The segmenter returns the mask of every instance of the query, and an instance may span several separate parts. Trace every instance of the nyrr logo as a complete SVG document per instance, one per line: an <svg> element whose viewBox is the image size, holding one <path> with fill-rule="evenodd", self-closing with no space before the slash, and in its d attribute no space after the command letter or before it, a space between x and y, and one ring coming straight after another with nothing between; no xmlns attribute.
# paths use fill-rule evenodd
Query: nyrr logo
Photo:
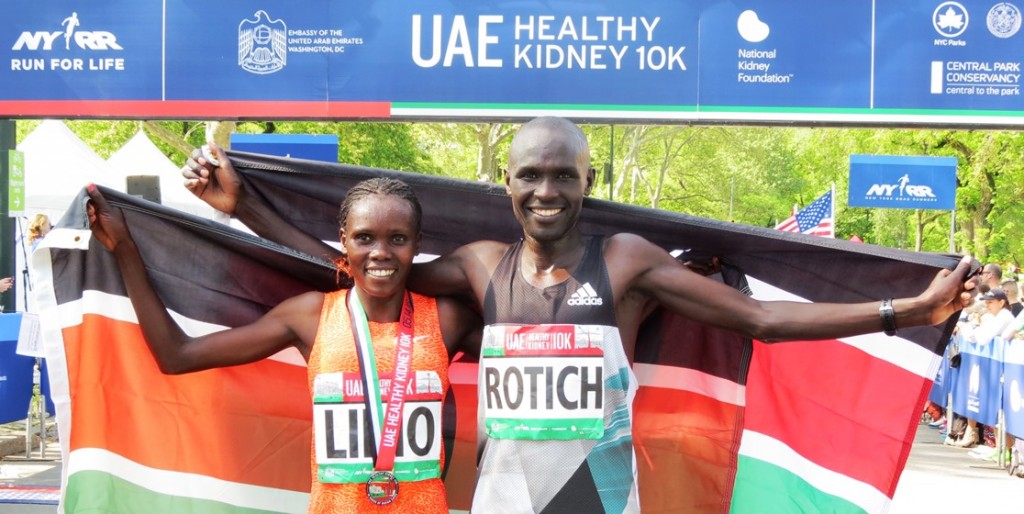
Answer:
<svg viewBox="0 0 1024 514"><path fill-rule="evenodd" d="M23 31L13 45L12 50L17 51L27 50L32 51L42 50L47 51L53 50L54 44L63 36L64 50L71 50L73 45L80 49L97 51L112 50L124 50L117 42L116 36L110 32L104 31L82 31L77 29L80 25L77 12L73 13L62 21L63 30L50 32L44 31Z"/></svg>
<svg viewBox="0 0 1024 514"><path fill-rule="evenodd" d="M930 186L909 184L910 180L908 175L906 174L899 179L897 184L873 184L864 195L868 197L875 196L893 197L894 196L904 197L906 196L918 198L936 198Z"/></svg>
<svg viewBox="0 0 1024 514"><path fill-rule="evenodd" d="M281 19L271 20L268 14L261 9L254 14L255 20L244 19L239 25L238 36L239 66L245 70L255 74L268 74L280 71L287 63L287 27Z"/></svg>

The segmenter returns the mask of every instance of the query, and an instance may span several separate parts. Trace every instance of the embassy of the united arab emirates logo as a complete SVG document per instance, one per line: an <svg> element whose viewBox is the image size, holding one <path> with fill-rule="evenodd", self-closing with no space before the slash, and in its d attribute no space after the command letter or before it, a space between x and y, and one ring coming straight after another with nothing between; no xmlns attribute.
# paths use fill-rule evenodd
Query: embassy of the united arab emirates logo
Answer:
<svg viewBox="0 0 1024 514"><path fill-rule="evenodd" d="M259 74L269 74L281 70L287 64L287 27L281 19L272 20L264 10L259 10L254 15L254 19L245 19L239 24L238 35L239 66L250 73Z"/></svg>

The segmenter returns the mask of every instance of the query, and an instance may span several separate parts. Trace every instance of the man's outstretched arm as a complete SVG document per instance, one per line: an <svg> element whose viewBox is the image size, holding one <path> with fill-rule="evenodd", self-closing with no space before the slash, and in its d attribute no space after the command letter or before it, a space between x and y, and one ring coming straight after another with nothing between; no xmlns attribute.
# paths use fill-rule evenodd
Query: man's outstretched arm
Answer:
<svg viewBox="0 0 1024 514"><path fill-rule="evenodd" d="M753 338L766 341L802 339L809 340L843 337L883 331L878 301L850 304L785 302L755 300L721 283L691 272L661 249L638 236L620 235L616 244L627 244L631 250L632 262L638 263L630 286L652 297L667 308L696 321L736 331ZM927 289L915 297L894 299L892 303L895 327L900 328L941 323L964 306L962 293L974 288L974 279L968 280L972 260L965 256L954 270L940 270Z"/></svg>

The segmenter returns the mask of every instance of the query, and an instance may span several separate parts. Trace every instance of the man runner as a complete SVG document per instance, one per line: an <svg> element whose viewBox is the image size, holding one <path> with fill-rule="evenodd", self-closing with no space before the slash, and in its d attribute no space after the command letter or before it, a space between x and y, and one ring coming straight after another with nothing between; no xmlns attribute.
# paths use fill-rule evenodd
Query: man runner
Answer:
<svg viewBox="0 0 1024 514"><path fill-rule="evenodd" d="M961 308L971 260L965 256L954 271L941 270L928 288L917 297L856 304L769 302L755 300L721 283L691 271L659 247L637 235L621 233L605 238L583 236L577 225L584 198L591 190L595 179L586 138L576 124L562 118L541 117L524 124L511 143L506 183L515 215L523 228L523 240L513 244L493 241L477 241L415 268L408 287L423 294L471 297L483 310L485 327L480 360L479 403L481 456L472 510L512 512L639 512L639 503L632 440L632 401L638 385L631 369L639 324L659 305L698 322L728 329L762 341L826 339L940 323ZM303 235L242 189L232 168L206 169L207 160L194 155L183 171L187 187L214 207L233 214L258 233L317 256L330 250L317 239ZM228 162L217 149L219 162Z"/></svg>

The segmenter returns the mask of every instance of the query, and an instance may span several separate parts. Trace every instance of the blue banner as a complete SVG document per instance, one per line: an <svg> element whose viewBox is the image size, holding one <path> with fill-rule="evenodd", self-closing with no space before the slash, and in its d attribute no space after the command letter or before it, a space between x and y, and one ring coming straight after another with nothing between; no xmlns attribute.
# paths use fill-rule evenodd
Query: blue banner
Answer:
<svg viewBox="0 0 1024 514"><path fill-rule="evenodd" d="M995 425L998 420L998 412L1002 404L1002 386L1001 381L1003 366L1004 341L998 337L986 344L961 342L960 353L962 359L957 381L954 387L954 411L967 417L988 425ZM957 397L963 400L958 402Z"/></svg>
<svg viewBox="0 0 1024 514"><path fill-rule="evenodd" d="M860 36L871 33L871 0L844 1L841 6L828 2L800 0L794 1L757 2L745 10L734 2L708 2L700 17L703 36L700 41L700 89L699 104L703 110L724 106L782 106L808 108L854 108L870 106L871 40Z"/></svg>
<svg viewBox="0 0 1024 514"><path fill-rule="evenodd" d="M852 207L950 210L955 209L957 159L953 157L850 155L850 179L848 205Z"/></svg>
<svg viewBox="0 0 1024 514"><path fill-rule="evenodd" d="M69 116L299 119L304 118L523 118L547 113L598 119L708 121L920 122L929 120L1022 125L1020 9L1008 2L912 0L852 0L841 2L794 0L747 3L718 0L571 0L547 2L444 0L394 0L281 2L173 0L154 2L115 0L103 2L9 0L0 7L0 116Z"/></svg>
<svg viewBox="0 0 1024 514"><path fill-rule="evenodd" d="M957 370L950 367L949 358L949 352L951 345L947 345L947 348L936 375L928 399L939 406L946 407L951 385L956 378L950 373Z"/></svg>
<svg viewBox="0 0 1024 514"><path fill-rule="evenodd" d="M875 108L890 109L1020 110L1024 104L1021 94L1021 52L1022 44L1020 3L1000 2L988 0L929 1L879 0L877 11L875 104Z"/></svg>
<svg viewBox="0 0 1024 514"><path fill-rule="evenodd" d="M134 100L162 98L163 67L162 44L162 15L159 3L118 1L81 3L69 1L55 2L18 1L4 3L0 26L0 63L0 99L46 100Z"/></svg>
<svg viewBox="0 0 1024 514"><path fill-rule="evenodd" d="M17 341L22 317L21 313L0 314L0 424L26 418L33 390L33 369L35 362L35 358L16 354Z"/></svg>
<svg viewBox="0 0 1024 514"><path fill-rule="evenodd" d="M339 140L337 135L285 134L247 134L231 133L230 141L232 150L294 158L338 163Z"/></svg>
<svg viewBox="0 0 1024 514"><path fill-rule="evenodd" d="M1003 408L1008 432L1018 438L1024 438L1024 340L1012 340L1005 350L1004 363Z"/></svg>

